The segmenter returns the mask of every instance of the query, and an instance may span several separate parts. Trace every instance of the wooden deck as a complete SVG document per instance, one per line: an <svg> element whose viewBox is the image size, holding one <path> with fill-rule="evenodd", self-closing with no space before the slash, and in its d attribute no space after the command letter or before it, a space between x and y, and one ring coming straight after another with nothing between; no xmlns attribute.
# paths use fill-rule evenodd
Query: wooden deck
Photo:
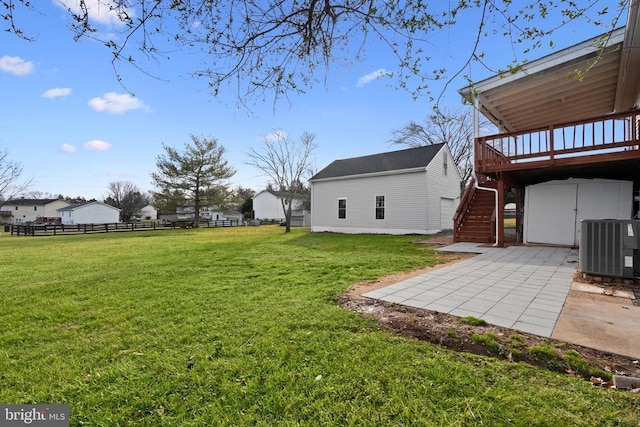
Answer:
<svg viewBox="0 0 640 427"><path fill-rule="evenodd" d="M640 109L601 117L584 121L559 124L537 129L481 137L475 140L475 154L476 172L495 179L499 173L537 169L595 164L640 158Z"/></svg>
<svg viewBox="0 0 640 427"><path fill-rule="evenodd" d="M497 206L503 206L507 191L512 188L516 191L517 223L522 224L520 216L524 188L528 185L555 179L580 178L603 178L633 180L635 190L640 189L640 108L626 112L597 117L587 120L551 125L547 127L481 137L474 140L475 169L480 182L497 190ZM504 245L504 212L500 209L490 215L473 203L479 199L474 188L470 184L455 214L454 241L486 240L486 233L479 232L495 224L491 229L491 241L495 235L499 246ZM471 228L478 228L477 236L473 236L467 223L477 224L479 216L493 223Z"/></svg>

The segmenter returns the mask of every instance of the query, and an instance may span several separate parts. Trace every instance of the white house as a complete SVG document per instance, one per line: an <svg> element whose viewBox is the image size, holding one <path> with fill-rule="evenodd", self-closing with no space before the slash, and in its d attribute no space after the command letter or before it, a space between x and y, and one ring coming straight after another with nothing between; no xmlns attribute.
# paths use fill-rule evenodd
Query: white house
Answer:
<svg viewBox="0 0 640 427"><path fill-rule="evenodd" d="M324 232L396 234L430 234L453 228L453 217L460 198L461 177L447 144L438 144L403 150L334 161L311 178L311 232Z"/></svg>
<svg viewBox="0 0 640 427"><path fill-rule="evenodd" d="M253 197L253 210L255 219L264 219L284 221L286 217L282 202L287 193L268 189L260 192ZM292 211L291 226L308 226L308 219L304 212L304 200L300 198L294 198L292 204Z"/></svg>
<svg viewBox="0 0 640 427"><path fill-rule="evenodd" d="M158 218L158 211L153 205L149 204L147 205L146 205L140 209L140 217L143 221L144 220L148 218L154 220Z"/></svg>
<svg viewBox="0 0 640 427"><path fill-rule="evenodd" d="M52 219L57 219L59 216L58 209L68 206L70 203L62 199L22 199L8 200L0 209L0 223L9 224L24 224L34 222L37 218Z"/></svg>
<svg viewBox="0 0 640 427"><path fill-rule="evenodd" d="M75 204L57 210L62 220L62 224L66 225L85 224L96 224L115 223L119 222L120 209L101 202L94 201L94 202Z"/></svg>
<svg viewBox="0 0 640 427"><path fill-rule="evenodd" d="M211 221L216 220L220 220L225 219L223 214L221 210L217 207L213 206L201 206L199 215L201 219ZM193 219L195 215L195 206L177 206L176 209L176 215L178 219Z"/></svg>

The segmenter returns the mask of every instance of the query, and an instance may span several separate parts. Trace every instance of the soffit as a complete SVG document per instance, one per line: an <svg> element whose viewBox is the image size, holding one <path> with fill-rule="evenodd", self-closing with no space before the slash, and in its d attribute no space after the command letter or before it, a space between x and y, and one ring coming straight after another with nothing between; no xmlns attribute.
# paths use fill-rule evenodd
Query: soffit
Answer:
<svg viewBox="0 0 640 427"><path fill-rule="evenodd" d="M518 73L498 75L473 84L459 91L466 101L473 103L474 96L478 98L480 111L503 132L510 132L549 126L550 124L572 122L636 107L640 96L640 19L638 11L639 0L632 0L627 25L608 34L591 39L524 65ZM587 70L581 79L575 75L575 70Z"/></svg>

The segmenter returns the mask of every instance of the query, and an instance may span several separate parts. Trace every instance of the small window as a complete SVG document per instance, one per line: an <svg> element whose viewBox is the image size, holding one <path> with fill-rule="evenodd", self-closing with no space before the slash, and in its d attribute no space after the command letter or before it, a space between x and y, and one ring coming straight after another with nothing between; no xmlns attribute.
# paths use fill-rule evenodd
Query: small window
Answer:
<svg viewBox="0 0 640 427"><path fill-rule="evenodd" d="M443 157L443 172L444 176L447 176L448 162L448 156L445 154Z"/></svg>
<svg viewBox="0 0 640 427"><path fill-rule="evenodd" d="M17 205L15 208L16 211L20 209L19 208Z"/></svg>
<svg viewBox="0 0 640 427"><path fill-rule="evenodd" d="M338 199L338 219L346 219L347 200L345 199Z"/></svg>
<svg viewBox="0 0 640 427"><path fill-rule="evenodd" d="M385 196L376 196L376 207L375 212L376 218L377 220L381 220L385 218Z"/></svg>
<svg viewBox="0 0 640 427"><path fill-rule="evenodd" d="M37 211L37 206L34 206L34 211Z"/></svg>

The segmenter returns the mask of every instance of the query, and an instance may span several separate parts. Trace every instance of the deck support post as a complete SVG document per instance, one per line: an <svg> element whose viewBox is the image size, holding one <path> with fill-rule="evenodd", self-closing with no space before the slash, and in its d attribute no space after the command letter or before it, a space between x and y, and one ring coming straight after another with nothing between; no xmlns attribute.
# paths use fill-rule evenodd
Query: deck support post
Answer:
<svg viewBox="0 0 640 427"><path fill-rule="evenodd" d="M496 238L496 242L498 247L504 247L504 222L505 188L505 184L504 180L501 175L498 180L497 193L497 199L498 199L496 216L497 220Z"/></svg>

